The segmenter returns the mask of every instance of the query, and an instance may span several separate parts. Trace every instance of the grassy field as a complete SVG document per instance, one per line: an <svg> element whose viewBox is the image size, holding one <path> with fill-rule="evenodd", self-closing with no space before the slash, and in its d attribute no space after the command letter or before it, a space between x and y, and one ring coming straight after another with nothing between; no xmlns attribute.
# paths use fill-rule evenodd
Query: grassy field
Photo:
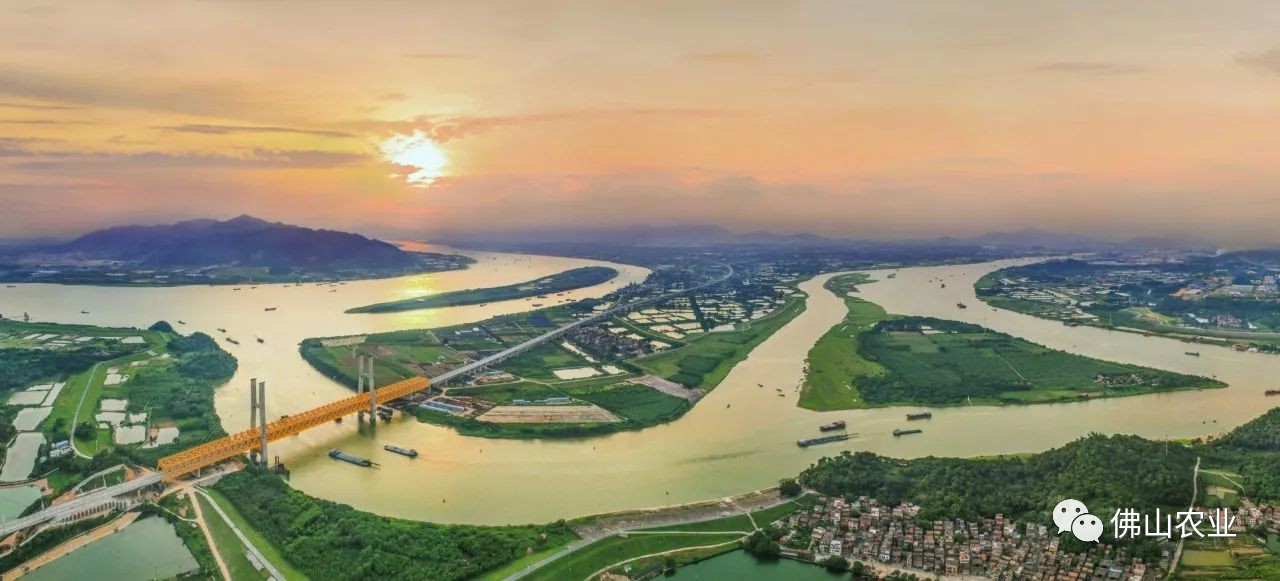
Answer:
<svg viewBox="0 0 1280 581"><path fill-rule="evenodd" d="M1177 579L1200 580L1280 579L1280 555L1268 549L1265 540L1248 533L1241 533L1235 538L1204 538L1194 537L1187 539L1176 576Z"/></svg>
<svg viewBox="0 0 1280 581"><path fill-rule="evenodd" d="M646 371L694 389L710 390L717 386L737 363L743 360L757 346L805 310L804 296L793 299L767 316L751 322L738 330L726 332L707 333L696 338L683 347L631 361L636 365Z"/></svg>
<svg viewBox="0 0 1280 581"><path fill-rule="evenodd" d="M214 548L225 563L233 580L250 579L263 579L267 576L258 571L249 561L246 556L246 549L232 530L217 513L207 499L195 493L196 500L200 503L202 512L214 542Z"/></svg>
<svg viewBox="0 0 1280 581"><path fill-rule="evenodd" d="M860 335L859 353L885 367L884 375L863 377L858 386L868 403L883 405L921 403L943 405L970 403L979 404L1038 403L1133 395L1172 390L1223 387L1221 383L1205 378L1098 360L1049 349L1015 337L989 331L979 326L945 320L917 317L905 317L880 322L873 331Z"/></svg>
<svg viewBox="0 0 1280 581"><path fill-rule="evenodd" d="M832 278L823 287L844 299L848 312L845 318L821 337L810 351L807 358L808 369L798 405L803 408L824 411L868 407L857 386L859 377L884 374L884 368L877 363L864 358L859 354L858 338L860 334L871 329L878 322L888 317L884 310L875 304L847 294L856 290L856 285L868 281L868 276L861 274L850 274Z"/></svg>
<svg viewBox="0 0 1280 581"><path fill-rule="evenodd" d="M525 578L534 580L581 579L595 572L626 560L657 552L731 542L741 538L754 529L747 515L740 515L696 523L651 529L625 537L614 536L596 542L554 562ZM795 511L801 503L793 501L771 508L753 512L751 517L762 527ZM738 545L735 543L709 550L695 551L697 560L738 549ZM677 559L682 564L694 561L690 559Z"/></svg>
<svg viewBox="0 0 1280 581"><path fill-rule="evenodd" d="M505 286L449 292L429 296L375 304L348 309L346 313L372 313L391 312L479 304L491 302L504 301L568 291L604 283L616 277L619 273L613 268L596 266L573 269L538 279Z"/></svg>
<svg viewBox="0 0 1280 581"><path fill-rule="evenodd" d="M231 520L259 551L273 565L289 580L304 580L309 578L290 563L284 556L282 552L248 524L229 500L220 493L214 490L206 489L206 491L223 510ZM207 509L205 513L206 518L221 520L220 516L210 507L206 504L202 504L202 509ZM201 501L208 502L202 496Z"/></svg>

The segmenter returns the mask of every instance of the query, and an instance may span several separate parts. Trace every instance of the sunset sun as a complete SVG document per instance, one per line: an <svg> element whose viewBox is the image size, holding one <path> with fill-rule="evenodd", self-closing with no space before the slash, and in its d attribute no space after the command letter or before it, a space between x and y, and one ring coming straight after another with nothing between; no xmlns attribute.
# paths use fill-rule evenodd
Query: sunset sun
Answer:
<svg viewBox="0 0 1280 581"><path fill-rule="evenodd" d="M411 135L396 134L380 143L379 150L383 159L393 164L412 169L403 176L407 183L420 187L428 186L444 175L444 169L447 163L447 158L439 147L428 137L416 129Z"/></svg>

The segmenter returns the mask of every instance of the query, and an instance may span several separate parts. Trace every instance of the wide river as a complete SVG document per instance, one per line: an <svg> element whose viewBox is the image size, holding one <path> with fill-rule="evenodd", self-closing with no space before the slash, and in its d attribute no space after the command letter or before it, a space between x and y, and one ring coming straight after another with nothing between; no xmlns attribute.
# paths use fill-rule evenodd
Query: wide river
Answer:
<svg viewBox="0 0 1280 581"><path fill-rule="evenodd" d="M894 313L927 315L969 321L1074 353L1220 378L1231 388L1054 405L936 409L932 421L913 424L925 433L896 439L889 432L904 425L904 408L818 413L794 407L807 351L823 333L845 316L844 301L822 288L830 273L800 285L810 296L806 311L760 346L728 375L724 382L679 421L645 430L584 439L531 441L470 438L408 418L361 432L354 420L322 427L271 446L292 471L292 484L308 493L382 514L439 522L490 524L541 522L590 514L723 497L770 485L840 450L866 450L895 457L964 456L1046 450L1092 432L1137 434L1155 438L1193 436L1230 429L1267 409L1262 391L1280 380L1280 357L1196 345L1203 357L1187 357L1188 345L1177 341L1060 324L986 307L973 296L972 283L984 273L1020 262L1008 261L970 265L903 269L891 280L883 270L871 274L880 281L862 286L861 295ZM217 409L228 432L246 428L248 378L267 379L269 416L294 413L351 393L312 370L296 353L303 338L458 324L529 308L526 301L388 314L344 315L344 308L432 292L503 285L599 262L567 258L467 252L480 261L468 270L392 279L352 282L339 287L263 285L234 292L230 287L114 288L31 284L0 290L0 312L9 317L27 310L34 320L140 326L162 319L214 335L224 326L242 345L224 345L241 361L234 380L218 389ZM857 436L845 442L799 450L794 441L817 435L818 424L844 418ZM614 264L623 274L615 281L566 294L575 299L595 297L647 275L644 268ZM365 470L328 459L331 447L374 458L381 466ZM423 455L412 460L381 451L385 442L417 448Z"/></svg>

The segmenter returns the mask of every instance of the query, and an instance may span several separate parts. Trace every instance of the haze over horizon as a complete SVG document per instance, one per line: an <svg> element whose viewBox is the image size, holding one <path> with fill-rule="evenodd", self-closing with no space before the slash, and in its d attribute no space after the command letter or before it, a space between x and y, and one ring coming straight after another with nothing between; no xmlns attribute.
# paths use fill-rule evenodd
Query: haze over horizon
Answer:
<svg viewBox="0 0 1280 581"><path fill-rule="evenodd" d="M1148 4L988 1L967 3L767 2L644 3L600 2L421 4L106 2L71 7L45 2L12 2L0 10L0 151L0 237L67 236L106 226L249 214L309 226L357 230L440 231L539 230L590 225L711 224L742 232L811 233L844 238L927 238L1037 229L1121 238L1154 235L1191 236L1234 245L1275 245L1274 225L1280 218L1280 170L1271 159L1280 125L1280 12L1264 1L1235 3L1230 11L1187 0Z"/></svg>

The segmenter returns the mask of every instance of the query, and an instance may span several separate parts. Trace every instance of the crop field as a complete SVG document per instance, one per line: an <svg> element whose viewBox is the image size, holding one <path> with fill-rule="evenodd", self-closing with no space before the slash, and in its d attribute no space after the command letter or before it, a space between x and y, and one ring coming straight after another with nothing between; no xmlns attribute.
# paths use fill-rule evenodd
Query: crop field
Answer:
<svg viewBox="0 0 1280 581"><path fill-rule="evenodd" d="M886 368L883 375L862 377L858 384L868 402L877 404L908 403L954 404L959 403L1024 403L1135 394L1163 390L1221 386L1208 379L1078 356L1046 348L1011 336L988 331L978 326L937 319L908 317L883 322L860 336L859 353Z"/></svg>
<svg viewBox="0 0 1280 581"><path fill-rule="evenodd" d="M859 352L858 337L889 316L879 305L848 295L856 289L856 285L869 280L865 274L851 274L832 278L825 285L826 289L844 298L848 312L845 318L821 337L808 354L808 371L798 405L808 409L823 411L866 407L867 403L858 388L859 377L884 374L884 368L879 364L863 357Z"/></svg>
<svg viewBox="0 0 1280 581"><path fill-rule="evenodd" d="M683 347L636 360L632 362L646 371L691 388L707 390L713 389L728 373L731 368L745 358L757 346L783 326L804 311L805 305L803 299L794 299L786 305L773 312L770 316L753 321L742 329L728 332L708 333L700 336Z"/></svg>
<svg viewBox="0 0 1280 581"><path fill-rule="evenodd" d="M479 420L496 423L589 423L618 422L618 418L604 409L593 405L564 405L542 406L527 405L529 406L497 406L479 417Z"/></svg>
<svg viewBox="0 0 1280 581"><path fill-rule="evenodd" d="M576 393L570 391L574 396L607 409L630 421L645 424L660 420L672 420L693 405L683 399L672 396L646 386L627 383L616 383L610 385Z"/></svg>

